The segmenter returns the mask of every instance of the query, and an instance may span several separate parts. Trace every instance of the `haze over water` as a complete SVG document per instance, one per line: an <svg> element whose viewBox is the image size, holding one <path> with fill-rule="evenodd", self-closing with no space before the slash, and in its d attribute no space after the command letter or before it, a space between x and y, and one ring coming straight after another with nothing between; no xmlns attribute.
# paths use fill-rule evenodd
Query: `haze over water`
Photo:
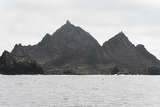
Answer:
<svg viewBox="0 0 160 107"><path fill-rule="evenodd" d="M159 86L160 80L160 76L122 76L124 75L118 76L99 76L101 75L93 76L60 76L52 75L48 76L44 75L28 76L8 76L0 75L0 85L1 83L0 92L0 107L152 107L156 107L160 106L160 84Z"/></svg>

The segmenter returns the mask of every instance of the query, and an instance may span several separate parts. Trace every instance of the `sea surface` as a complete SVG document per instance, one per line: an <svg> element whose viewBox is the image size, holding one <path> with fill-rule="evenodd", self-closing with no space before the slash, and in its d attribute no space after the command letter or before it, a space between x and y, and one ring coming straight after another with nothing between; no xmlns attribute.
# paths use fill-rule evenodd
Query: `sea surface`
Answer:
<svg viewBox="0 0 160 107"><path fill-rule="evenodd" d="M28 76L24 75L16 76L8 76L0 75L0 107L160 107L160 76L138 76L140 75L132 76L119 75L109 76L100 75L80 76L74 76L70 75L66 76L48 75L42 75Z"/></svg>

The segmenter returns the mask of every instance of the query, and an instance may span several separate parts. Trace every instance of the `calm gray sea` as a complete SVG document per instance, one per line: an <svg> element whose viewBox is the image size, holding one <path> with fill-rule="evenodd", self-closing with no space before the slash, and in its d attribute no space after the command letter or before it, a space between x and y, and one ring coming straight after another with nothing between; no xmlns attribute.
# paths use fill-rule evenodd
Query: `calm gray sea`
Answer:
<svg viewBox="0 0 160 107"><path fill-rule="evenodd" d="M44 75L26 76L23 75L19 76L8 76L0 75L0 107L160 107L160 76L127 76L123 75L117 76L116 75L112 76L92 75L93 76L58 76L52 75L48 76L48 75L42 76Z"/></svg>

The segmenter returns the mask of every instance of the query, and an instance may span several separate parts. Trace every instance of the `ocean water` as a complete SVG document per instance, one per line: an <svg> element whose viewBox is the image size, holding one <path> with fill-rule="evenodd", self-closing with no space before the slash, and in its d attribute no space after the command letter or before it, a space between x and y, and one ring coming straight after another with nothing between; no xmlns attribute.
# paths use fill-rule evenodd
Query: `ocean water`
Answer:
<svg viewBox="0 0 160 107"><path fill-rule="evenodd" d="M112 76L97 75L87 76L73 76L69 75L67 76L47 75L43 75L27 76L23 75L19 76L8 76L0 75L0 107L160 107L160 76L127 76L123 75L117 76L116 75Z"/></svg>

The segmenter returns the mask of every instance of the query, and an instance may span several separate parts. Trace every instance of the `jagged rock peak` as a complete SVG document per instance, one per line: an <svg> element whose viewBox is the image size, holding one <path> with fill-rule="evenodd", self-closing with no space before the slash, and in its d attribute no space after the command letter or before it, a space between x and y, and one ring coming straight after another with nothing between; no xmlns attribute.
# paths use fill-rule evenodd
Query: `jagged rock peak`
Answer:
<svg viewBox="0 0 160 107"><path fill-rule="evenodd" d="M65 24L59 28L56 32L53 33L52 36L56 33L61 32L65 32L68 31L66 32L71 31L75 29L77 29L75 28L77 27L72 24L71 23L68 19Z"/></svg>
<svg viewBox="0 0 160 107"><path fill-rule="evenodd" d="M138 48L143 48L141 49L145 48L145 46L141 44L139 44L135 47Z"/></svg>
<svg viewBox="0 0 160 107"><path fill-rule="evenodd" d="M41 45L48 43L50 41L52 37L52 34L51 36L48 32L38 44Z"/></svg>
<svg viewBox="0 0 160 107"><path fill-rule="evenodd" d="M43 38L42 41L45 41L51 38L52 34L51 36L48 32Z"/></svg>
<svg viewBox="0 0 160 107"><path fill-rule="evenodd" d="M15 56L25 56L26 55L25 48L27 46L23 46L20 44L16 44L11 52L12 55Z"/></svg>
<svg viewBox="0 0 160 107"><path fill-rule="evenodd" d="M136 47L137 50L145 52L148 52L145 47L144 45L140 44L139 43Z"/></svg>
<svg viewBox="0 0 160 107"><path fill-rule="evenodd" d="M20 44L16 44L15 47L22 47L22 46L21 42Z"/></svg>
<svg viewBox="0 0 160 107"><path fill-rule="evenodd" d="M20 44L16 44L13 49L12 52L14 50L21 49L23 46Z"/></svg>
<svg viewBox="0 0 160 107"><path fill-rule="evenodd" d="M46 33L45 37L49 37L52 36L48 33Z"/></svg>
<svg viewBox="0 0 160 107"><path fill-rule="evenodd" d="M0 66L4 64L6 65L11 64L13 64L14 60L13 62L13 57L11 55L8 51L4 51L1 57L0 58Z"/></svg>
<svg viewBox="0 0 160 107"><path fill-rule="evenodd" d="M23 48L22 44L16 44L13 49L12 51L16 49L16 50L19 49ZM11 51L11 53L12 53L12 52Z"/></svg>
<svg viewBox="0 0 160 107"><path fill-rule="evenodd" d="M68 20L67 19L66 24L70 24L72 23Z"/></svg>
<svg viewBox="0 0 160 107"><path fill-rule="evenodd" d="M118 43L128 45L133 45L129 40L127 36L122 32L124 31L122 31L120 32L110 39L103 44L103 45L107 45L108 43L111 44L120 44Z"/></svg>
<svg viewBox="0 0 160 107"><path fill-rule="evenodd" d="M8 56L10 53L9 52L5 50L2 54L2 57Z"/></svg>
<svg viewBox="0 0 160 107"><path fill-rule="evenodd" d="M67 27L75 27L68 19L66 22L62 27L64 26Z"/></svg>
<svg viewBox="0 0 160 107"><path fill-rule="evenodd" d="M115 37L112 38L116 39L128 39L128 38L123 32L122 30L120 33L119 31L118 35L117 33Z"/></svg>
<svg viewBox="0 0 160 107"><path fill-rule="evenodd" d="M155 60L157 60L157 58L149 52L147 50L144 45L140 44L136 46L136 50L142 54L148 59Z"/></svg>

